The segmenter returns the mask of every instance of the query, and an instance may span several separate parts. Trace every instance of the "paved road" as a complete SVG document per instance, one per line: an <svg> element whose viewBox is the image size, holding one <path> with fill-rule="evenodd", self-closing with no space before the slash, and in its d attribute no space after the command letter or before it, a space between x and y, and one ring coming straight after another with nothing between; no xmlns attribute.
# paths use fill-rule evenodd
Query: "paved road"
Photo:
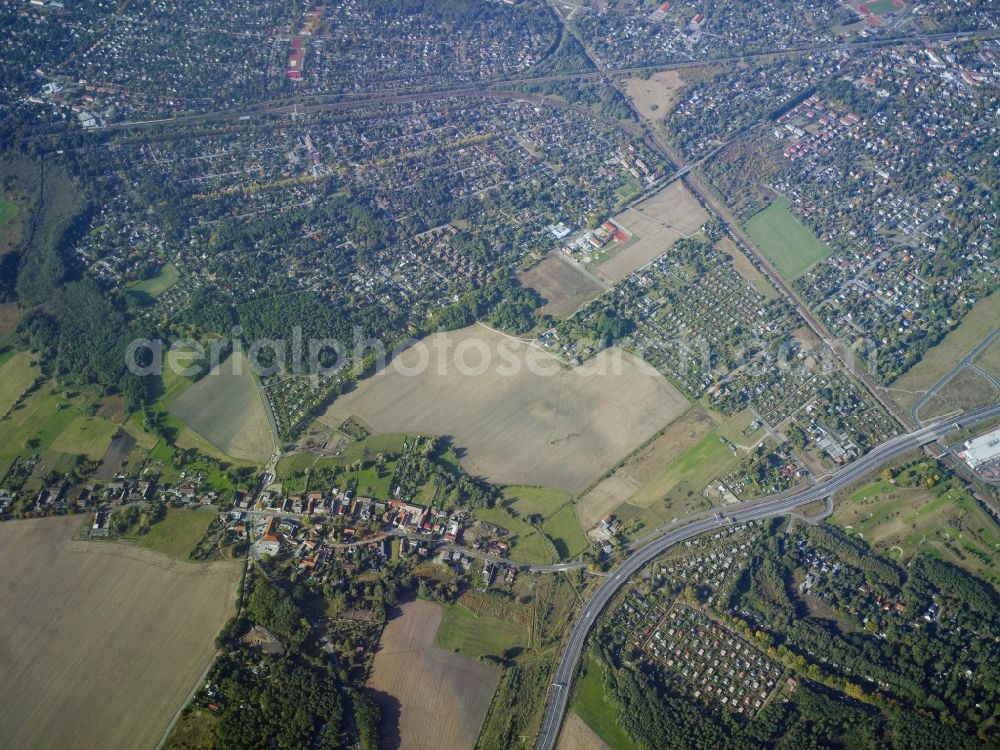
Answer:
<svg viewBox="0 0 1000 750"><path fill-rule="evenodd" d="M963 428L1000 415L1000 402L949 421L924 427L886 441L824 482L788 495L771 496L758 501L745 503L722 518L712 515L674 527L625 560L596 590L580 612L567 641L555 675L535 750L552 750L555 746L568 702L572 681L587 638L596 620L611 600L630 579L653 559L675 545L704 533L727 525L772 517L788 513L797 506L819 500L824 500L837 491L857 481L884 463L902 454L939 439L957 427Z"/></svg>

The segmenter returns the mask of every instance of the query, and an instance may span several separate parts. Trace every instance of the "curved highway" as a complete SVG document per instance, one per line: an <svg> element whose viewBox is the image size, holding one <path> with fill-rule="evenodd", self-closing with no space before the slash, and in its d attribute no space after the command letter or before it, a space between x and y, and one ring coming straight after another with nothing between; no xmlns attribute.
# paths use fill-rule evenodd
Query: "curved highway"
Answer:
<svg viewBox="0 0 1000 750"><path fill-rule="evenodd" d="M539 736L535 746L536 750L552 750L556 743L569 698L571 683L587 637L599 615L630 578L656 557L678 543L723 526L782 515L799 505L826 498L856 481L891 459L939 439L957 428L963 428L1000 415L1000 402L949 421L935 424L900 435L881 444L864 456L840 470L828 480L792 494L772 496L742 504L724 517L720 515L700 519L671 529L625 560L599 587L583 607L567 641L555 674Z"/></svg>

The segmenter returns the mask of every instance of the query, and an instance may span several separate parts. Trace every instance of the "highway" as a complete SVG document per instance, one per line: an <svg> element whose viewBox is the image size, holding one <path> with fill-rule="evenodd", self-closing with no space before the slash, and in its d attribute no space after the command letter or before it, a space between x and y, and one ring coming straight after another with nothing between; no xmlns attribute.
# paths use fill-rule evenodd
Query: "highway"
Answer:
<svg viewBox="0 0 1000 750"><path fill-rule="evenodd" d="M727 510L725 518L715 515L673 525L663 534L628 558L599 586L581 610L568 638L554 677L535 750L551 750L555 747L568 702L573 678L587 638L596 620L629 579L656 557L675 545L702 534L728 525L773 517L788 513L797 506L824 499L862 478L887 461L941 438L958 427L964 428L1000 415L1000 401L954 419L921 428L886 441L823 482L791 494L773 496L742 504L734 510Z"/></svg>

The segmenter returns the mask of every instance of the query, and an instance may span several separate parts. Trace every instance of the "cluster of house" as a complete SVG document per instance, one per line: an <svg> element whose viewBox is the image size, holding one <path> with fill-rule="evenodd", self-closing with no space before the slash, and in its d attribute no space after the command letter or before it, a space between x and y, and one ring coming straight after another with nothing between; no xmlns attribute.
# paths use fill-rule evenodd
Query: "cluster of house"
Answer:
<svg viewBox="0 0 1000 750"><path fill-rule="evenodd" d="M755 4L737 3L713 6L709 18L688 3L661 2L650 12L647 5L605 4L580 16L578 23L609 67L615 68L745 52L749 49L801 45L832 40L830 29L834 23L831 8L818 0L809 0L803 3L782 8L768 3Z"/></svg>
<svg viewBox="0 0 1000 750"><path fill-rule="evenodd" d="M853 137L829 139L819 148L793 150L800 168L783 170L771 186L790 198L800 215L812 218L822 240L836 250L829 260L811 269L797 282L829 328L843 338L867 337L883 350L875 365L892 376L912 365L933 338L928 331L948 331L972 301L982 294L982 273L996 275L989 248L995 244L995 217L988 204L968 185L975 184L983 166L974 149L957 146L953 134L963 132L965 144L979 142L992 131L988 116L979 103L982 86L1000 80L1000 48L992 42L984 48L960 51L944 42L923 48L902 47L870 53L849 77L862 97L889 102L866 116L864 127L845 127L858 121L847 114L822 113L815 101L802 111L833 118L826 126L811 125L819 134L835 127L849 131ZM941 261L943 248L958 262L958 266Z"/></svg>
<svg viewBox="0 0 1000 750"><path fill-rule="evenodd" d="M473 80L482 76L489 78L507 75L526 69L540 60L552 40L540 24L526 23L515 34L509 24L523 14L524 8L514 8L508 16L494 17L490 22L471 25L443 21L425 13L407 13L401 8L389 16L373 14L367 5L353 0L336 0L324 3L326 33L320 33L316 6L307 12L304 24L295 33L309 39L311 62L302 83L325 93L352 90L387 80L404 89L422 84L431 73L439 80Z"/></svg>
<svg viewBox="0 0 1000 750"><path fill-rule="evenodd" d="M831 148L830 143L834 138L846 133L850 133L862 124L860 116L855 113L838 114L833 108L823 103L818 95L813 94L778 118L777 123L783 127L774 130L775 138L785 138L789 133L796 139L782 151L788 160L795 161L817 149Z"/></svg>

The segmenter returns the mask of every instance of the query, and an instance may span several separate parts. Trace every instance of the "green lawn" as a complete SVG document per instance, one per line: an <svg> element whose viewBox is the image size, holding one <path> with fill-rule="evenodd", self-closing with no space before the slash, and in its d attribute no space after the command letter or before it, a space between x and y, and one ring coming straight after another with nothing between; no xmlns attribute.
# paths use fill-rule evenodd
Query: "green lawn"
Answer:
<svg viewBox="0 0 1000 750"><path fill-rule="evenodd" d="M872 14L880 15L898 10L895 5L891 0L874 0L871 2L865 2L864 5Z"/></svg>
<svg viewBox="0 0 1000 750"><path fill-rule="evenodd" d="M0 196L0 225L7 223L15 218L19 211L18 206L11 202Z"/></svg>
<svg viewBox="0 0 1000 750"><path fill-rule="evenodd" d="M480 508L473 511L476 518L506 528L511 535L505 538L511 545L510 558L517 562L533 564L545 564L554 562L555 553L549 542L528 523L520 518L515 518L502 508Z"/></svg>
<svg viewBox="0 0 1000 750"><path fill-rule="evenodd" d="M48 387L44 386L27 396L21 408L12 411L6 418L0 420L0 474L4 473L16 456L24 456L38 453L43 454L50 449L53 442L59 435L82 412L57 394L51 393Z"/></svg>
<svg viewBox="0 0 1000 750"><path fill-rule="evenodd" d="M166 264L155 277L131 283L128 287L129 293L133 294L146 304L150 303L156 299L179 280L179 271L173 264Z"/></svg>
<svg viewBox="0 0 1000 750"><path fill-rule="evenodd" d="M511 547L509 558L514 562L529 564L548 564L556 561L556 554L553 549L553 544L542 532L535 532L518 537Z"/></svg>
<svg viewBox="0 0 1000 750"><path fill-rule="evenodd" d="M809 229L799 222L789 209L790 203L785 199L780 199L773 202L768 208L752 217L744 226L751 238L785 278L791 280L802 274L818 260L828 257L832 252L830 248L818 240Z"/></svg>
<svg viewBox="0 0 1000 750"><path fill-rule="evenodd" d="M565 505L562 509L545 521L542 526L543 531L551 538L561 559L567 559L577 556L587 548L588 544L587 538L581 530L572 505Z"/></svg>
<svg viewBox="0 0 1000 750"><path fill-rule="evenodd" d="M537 514L547 518L571 500L571 496L566 493L546 488L525 486L508 486L503 489L502 495L505 500L511 501L511 506L524 517Z"/></svg>
<svg viewBox="0 0 1000 750"><path fill-rule="evenodd" d="M18 352L15 354L11 354L0 367L0 416L6 414L17 400L34 382L38 376L40 371L38 367L31 364L31 355L26 352Z"/></svg>
<svg viewBox="0 0 1000 750"><path fill-rule="evenodd" d="M179 560L188 560L191 551L201 539L216 516L214 512L199 510L171 508L164 519L151 527L149 532L140 539L138 546L165 554Z"/></svg>
<svg viewBox="0 0 1000 750"><path fill-rule="evenodd" d="M97 417L86 415L81 415L72 421L58 436L52 443L53 449L66 454L83 455L93 460L98 460L103 457L113 437L117 431L117 427L106 420Z"/></svg>
<svg viewBox="0 0 1000 750"><path fill-rule="evenodd" d="M588 656L582 677L579 681L571 709L606 743L615 750L636 750L635 746L621 728L618 708L605 700L602 668L599 662L592 656Z"/></svg>
<svg viewBox="0 0 1000 750"><path fill-rule="evenodd" d="M948 480L933 488L898 487L884 480L878 480L862 487L837 504L831 521L862 537L878 551L904 564L922 550L961 567L1000 588L1000 572L996 560L1000 547L1000 526L964 488L960 482Z"/></svg>
<svg viewBox="0 0 1000 750"><path fill-rule="evenodd" d="M388 462L380 471L373 466L358 472L352 472L348 474L349 479L357 479L357 495L366 496L382 500L388 499L391 491L391 484L395 462Z"/></svg>
<svg viewBox="0 0 1000 750"><path fill-rule="evenodd" d="M527 648L530 644L527 630L517 625L488 617L479 617L460 604L452 604L444 607L444 615L435 637L436 644L441 648L475 658L487 655L499 656L504 649L520 647Z"/></svg>
<svg viewBox="0 0 1000 750"><path fill-rule="evenodd" d="M635 506L647 507L665 497L679 485L684 484L699 493L714 478L725 473L737 460L729 447L720 441L720 428L715 428L651 480L644 485L629 502Z"/></svg>

